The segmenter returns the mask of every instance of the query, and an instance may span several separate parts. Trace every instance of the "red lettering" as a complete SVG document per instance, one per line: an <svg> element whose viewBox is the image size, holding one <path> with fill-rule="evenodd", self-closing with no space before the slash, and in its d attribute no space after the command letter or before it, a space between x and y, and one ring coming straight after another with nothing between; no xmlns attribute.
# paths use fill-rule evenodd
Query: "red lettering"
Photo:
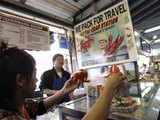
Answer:
<svg viewBox="0 0 160 120"><path fill-rule="evenodd" d="M105 22L101 24L101 29L106 28L104 27L112 26L110 25L114 24L118 22L118 17L114 18Z"/></svg>
<svg viewBox="0 0 160 120"><path fill-rule="evenodd" d="M98 26L95 26L91 28L91 32L94 32L100 29L100 25L96 25Z"/></svg>

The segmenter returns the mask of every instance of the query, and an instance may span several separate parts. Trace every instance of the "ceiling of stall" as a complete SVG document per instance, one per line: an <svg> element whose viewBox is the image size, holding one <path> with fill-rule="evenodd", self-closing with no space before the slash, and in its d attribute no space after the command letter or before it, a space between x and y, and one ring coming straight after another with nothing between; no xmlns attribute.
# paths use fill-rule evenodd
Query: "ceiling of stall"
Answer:
<svg viewBox="0 0 160 120"><path fill-rule="evenodd" d="M20 11L26 14L34 15L34 16L39 18L48 20L57 24L62 24L60 25L66 26L72 29L74 25L88 18L105 9L123 0L1 0L0 2L0 6L7 7L10 9L13 9L17 11ZM128 0L132 19L134 27L135 30L140 31L147 40L152 42L157 39L160 39L160 30L154 31L155 32L144 33L145 30L156 26L160 26L160 0ZM158 35L156 39L152 39L154 35Z"/></svg>
<svg viewBox="0 0 160 120"><path fill-rule="evenodd" d="M80 2L77 0L77 2L73 0L74 1L70 0L28 0L24 3L27 5L44 11L50 14L54 14L53 15L61 18L70 22L71 24L73 20L73 17L72 16L77 12L85 7L85 5L89 4L92 0L81 0L81 2Z"/></svg>

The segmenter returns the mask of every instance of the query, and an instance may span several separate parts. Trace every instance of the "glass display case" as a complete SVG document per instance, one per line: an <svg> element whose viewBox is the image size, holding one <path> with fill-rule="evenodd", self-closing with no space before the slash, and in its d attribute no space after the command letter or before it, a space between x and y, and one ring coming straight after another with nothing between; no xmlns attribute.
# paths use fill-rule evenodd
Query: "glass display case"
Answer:
<svg viewBox="0 0 160 120"><path fill-rule="evenodd" d="M134 97L137 101L138 105L138 109L134 112L133 113L111 112L110 110L109 118L107 119L114 120L153 120L157 120L159 113L160 107L159 109L160 103L160 86L159 84L151 83L139 83L140 91L140 96ZM69 120L80 120L86 113L96 101L97 97L91 97L85 96L85 97L59 105L59 112L60 120L64 120L65 118ZM133 92L134 90L135 89L130 90ZM130 96L132 96L131 94Z"/></svg>

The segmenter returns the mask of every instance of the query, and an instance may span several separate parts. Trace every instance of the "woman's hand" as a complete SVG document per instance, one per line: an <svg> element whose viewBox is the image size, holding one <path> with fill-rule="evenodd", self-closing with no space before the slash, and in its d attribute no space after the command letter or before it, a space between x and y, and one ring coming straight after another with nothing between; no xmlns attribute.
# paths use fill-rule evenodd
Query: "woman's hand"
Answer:
<svg viewBox="0 0 160 120"><path fill-rule="evenodd" d="M71 93L73 91L77 88L78 88L80 84L80 80L75 80L75 78L70 78L72 79L67 80L65 83L63 88L61 89L64 93L65 94Z"/></svg>
<svg viewBox="0 0 160 120"><path fill-rule="evenodd" d="M113 92L117 90L118 89L120 85L126 77L120 72L116 73L111 73L113 74L109 77L108 77L104 87L104 89L108 89L107 90L109 89L113 91Z"/></svg>

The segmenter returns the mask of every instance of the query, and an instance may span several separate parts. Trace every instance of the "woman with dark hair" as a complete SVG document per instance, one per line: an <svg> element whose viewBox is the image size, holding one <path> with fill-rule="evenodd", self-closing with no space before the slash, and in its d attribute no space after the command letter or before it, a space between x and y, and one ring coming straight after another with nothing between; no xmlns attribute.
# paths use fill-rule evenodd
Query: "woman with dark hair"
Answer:
<svg viewBox="0 0 160 120"><path fill-rule="evenodd" d="M28 120L32 117L45 113L47 108L61 99L67 94L74 90L74 89L78 87L79 83L71 79L67 81L62 89L53 96L50 97L40 102L30 101L26 104L24 104L25 100L25 98L30 97L33 95L34 90L36 87L36 74L35 61L31 55L30 55L26 52L17 48L7 48L6 44L2 43L1 47L0 48L0 119L4 119L7 115L8 119L14 119L18 120L24 118Z"/></svg>
<svg viewBox="0 0 160 120"><path fill-rule="evenodd" d="M36 115L40 115L46 112L47 109L58 101L62 99L65 95L71 92L76 88L79 86L80 82L75 80L74 78L70 78L65 84L63 88L57 92L52 96L41 101L27 101L25 104L25 98L32 96L33 93L36 86L35 84L36 82L36 74L35 61L31 55L30 55L26 52L17 48L7 48L6 44L2 43L0 47L0 120L30 120L31 117L36 117ZM114 94L124 77L121 73L117 73L112 76L113 77L108 78L103 91L96 103L91 109L85 116L82 120L95 120L99 119L102 120L106 119L110 103ZM94 113L96 112L94 111L100 111L98 112Z"/></svg>

